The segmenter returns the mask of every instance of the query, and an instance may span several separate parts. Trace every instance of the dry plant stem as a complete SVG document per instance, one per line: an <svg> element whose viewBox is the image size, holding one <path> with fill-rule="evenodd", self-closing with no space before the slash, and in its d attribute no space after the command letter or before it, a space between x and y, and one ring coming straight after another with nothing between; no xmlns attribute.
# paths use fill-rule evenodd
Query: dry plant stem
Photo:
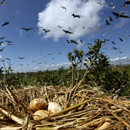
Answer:
<svg viewBox="0 0 130 130"><path fill-rule="evenodd" d="M69 98L67 101L67 106L70 101L71 98L72 100L73 99L77 89L81 84L86 76L88 75L91 70L90 69L90 68L95 60L96 60L98 52L95 57L91 63L90 64L90 65L85 72L85 73L83 77L79 82L78 84L73 87L69 93ZM70 97L72 96L72 98ZM73 94L73 97L72 95Z"/></svg>
<svg viewBox="0 0 130 130"><path fill-rule="evenodd" d="M4 106L0 105L0 111L6 115L8 117L10 118L8 119L11 119L18 123L18 124L22 125L22 124L24 120L21 119L10 113L11 112L7 110Z"/></svg>
<svg viewBox="0 0 130 130"><path fill-rule="evenodd" d="M52 119L56 120L57 119L67 118L72 116L73 117L79 117L77 116L81 115L79 116L84 115L87 113L89 112L87 111L89 111L97 106L96 104L95 106L94 106L91 108L87 110L84 110L73 113L66 114L62 116L53 117Z"/></svg>
<svg viewBox="0 0 130 130"><path fill-rule="evenodd" d="M18 104L19 104L25 109L32 114L33 114L23 103L19 100L8 86L6 88L8 93L9 93L10 96L13 100L14 101Z"/></svg>
<svg viewBox="0 0 130 130"><path fill-rule="evenodd" d="M105 130L112 124L109 122L105 122L102 126L95 130Z"/></svg>
<svg viewBox="0 0 130 130"><path fill-rule="evenodd" d="M77 108L82 105L87 103L93 100L93 97L92 99L85 101L81 103L77 104L76 105L65 109L56 113L50 115L48 119L47 118L48 121L53 117L58 115L69 111Z"/></svg>
<svg viewBox="0 0 130 130"><path fill-rule="evenodd" d="M111 100L99 98L94 98L97 100L101 100L107 102L116 106L119 108L123 109L124 110L125 110L130 113L130 111L126 108L121 106L114 103L113 104L114 100ZM118 102L118 100L114 101L117 102ZM120 103L122 102L120 101L119 101Z"/></svg>
<svg viewBox="0 0 130 130"><path fill-rule="evenodd" d="M13 127L8 126L0 128L0 130L21 130L21 127Z"/></svg>
<svg viewBox="0 0 130 130"><path fill-rule="evenodd" d="M47 91L46 86L44 86L44 89L46 97L48 102L50 102Z"/></svg>
<svg viewBox="0 0 130 130"><path fill-rule="evenodd" d="M71 98L73 98L75 94L78 87L80 86L84 79L88 74L91 70L90 67L94 64L92 63L96 60L97 56L97 54L95 57L88 68L87 69L83 77L79 82L78 85L74 85L76 86L72 89L71 96L72 94L73 93L73 97ZM74 94L73 92L74 91Z"/></svg>
<svg viewBox="0 0 130 130"><path fill-rule="evenodd" d="M116 118L126 126L126 127L130 127L130 125L126 122L120 117L114 113L111 109L108 108L108 106L105 106L108 111Z"/></svg>
<svg viewBox="0 0 130 130"><path fill-rule="evenodd" d="M36 128L36 130L58 130L60 128L68 126L72 125L73 126L75 121L73 122L66 123L64 124L59 126L53 127L48 127L40 128ZM65 128L63 128L63 129L64 129ZM76 130L76 129L75 128L75 130Z"/></svg>

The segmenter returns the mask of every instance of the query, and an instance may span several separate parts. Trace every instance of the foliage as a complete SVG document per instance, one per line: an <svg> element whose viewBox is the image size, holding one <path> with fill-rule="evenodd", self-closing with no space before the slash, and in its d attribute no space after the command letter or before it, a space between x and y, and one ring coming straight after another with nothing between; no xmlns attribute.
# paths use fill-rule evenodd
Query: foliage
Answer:
<svg viewBox="0 0 130 130"><path fill-rule="evenodd" d="M74 85L79 82L80 79L84 76L87 71L89 72L87 76L83 80L82 84L89 84L92 86L102 86L106 91L114 93L114 92L120 88L130 80L130 65L122 66L124 65L112 66L109 63L109 57L106 55L100 52L100 48L103 46L101 41L98 38L95 45L92 45L88 47L89 51L85 52L80 49L79 50L75 49L75 47L73 51L68 53L68 59L71 63L72 65L67 69L62 66L57 70L32 72L22 73L13 73L13 71L10 64L6 70L5 66L0 68L0 86L2 87L6 85L13 86L18 89L24 87L38 85L44 85L65 86L69 87L70 85ZM130 84L128 87L124 89L122 93L119 94L122 95L129 95L129 91L126 90L130 89ZM87 69L83 69L82 67L86 68ZM4 66L4 61L3 64Z"/></svg>

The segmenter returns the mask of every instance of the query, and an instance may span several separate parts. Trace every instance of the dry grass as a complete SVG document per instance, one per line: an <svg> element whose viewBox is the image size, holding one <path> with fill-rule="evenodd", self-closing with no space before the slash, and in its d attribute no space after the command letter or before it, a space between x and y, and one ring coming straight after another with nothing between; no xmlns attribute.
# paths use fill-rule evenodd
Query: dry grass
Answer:
<svg viewBox="0 0 130 130"><path fill-rule="evenodd" d="M68 93L70 92L70 88L62 87L58 86L56 87L52 86L34 87L30 87L26 89L18 90L18 91L13 88L12 90L8 87L6 87L6 91L0 90L0 126L1 130L10 130L8 129L17 130L33 129L36 130L95 130L103 130L107 129L108 130L119 129L123 130L124 129L130 129L130 115L129 117L130 109L130 102L126 98L115 96L113 100L108 96L104 96L100 98L97 98L97 96L103 94L101 87L93 88L88 85L83 85L85 86L80 86L76 91L75 93L71 93L71 98L70 99L68 103L69 96ZM39 98L44 98L49 102L53 101L60 104L63 110L59 112L52 114L49 115L49 117L43 119L37 120L33 120L33 114L28 108L30 101L34 99L41 97ZM85 87L86 89L83 88Z"/></svg>

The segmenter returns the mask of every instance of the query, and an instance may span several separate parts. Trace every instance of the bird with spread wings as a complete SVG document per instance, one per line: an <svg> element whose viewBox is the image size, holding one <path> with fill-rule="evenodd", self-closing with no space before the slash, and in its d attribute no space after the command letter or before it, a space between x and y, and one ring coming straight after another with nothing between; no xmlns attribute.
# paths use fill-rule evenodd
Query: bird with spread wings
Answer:
<svg viewBox="0 0 130 130"><path fill-rule="evenodd" d="M34 28L20 28L27 31L32 29Z"/></svg>

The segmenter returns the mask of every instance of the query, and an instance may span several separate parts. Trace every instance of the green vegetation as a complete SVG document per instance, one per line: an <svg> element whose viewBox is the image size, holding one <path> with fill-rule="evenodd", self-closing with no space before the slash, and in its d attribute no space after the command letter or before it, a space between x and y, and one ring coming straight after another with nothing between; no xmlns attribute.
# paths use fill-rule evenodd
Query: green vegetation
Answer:
<svg viewBox="0 0 130 130"><path fill-rule="evenodd" d="M67 70L63 67L61 67L57 70L32 72L22 73L14 73L10 65L6 70L5 66L0 68L0 86L4 89L5 84L6 85L10 86L12 85L17 89L30 86L41 86L45 85L62 86L67 86L67 87L76 85L83 77L82 85L87 84L89 84L94 87L97 86L102 86L103 90L108 93L111 94L122 87L123 85L127 84L130 80L130 65L118 65L114 66L109 64L109 57L108 57L104 54L100 52L100 48L103 46L101 41L98 38L95 45L91 45L88 52L84 52L81 50L76 50L74 47L74 51L68 53L68 59L71 63L71 65ZM130 85L129 85L123 89L124 90L119 92L119 95L126 96L124 95L129 95L130 93L128 90L130 89ZM86 69L81 69L83 67Z"/></svg>

